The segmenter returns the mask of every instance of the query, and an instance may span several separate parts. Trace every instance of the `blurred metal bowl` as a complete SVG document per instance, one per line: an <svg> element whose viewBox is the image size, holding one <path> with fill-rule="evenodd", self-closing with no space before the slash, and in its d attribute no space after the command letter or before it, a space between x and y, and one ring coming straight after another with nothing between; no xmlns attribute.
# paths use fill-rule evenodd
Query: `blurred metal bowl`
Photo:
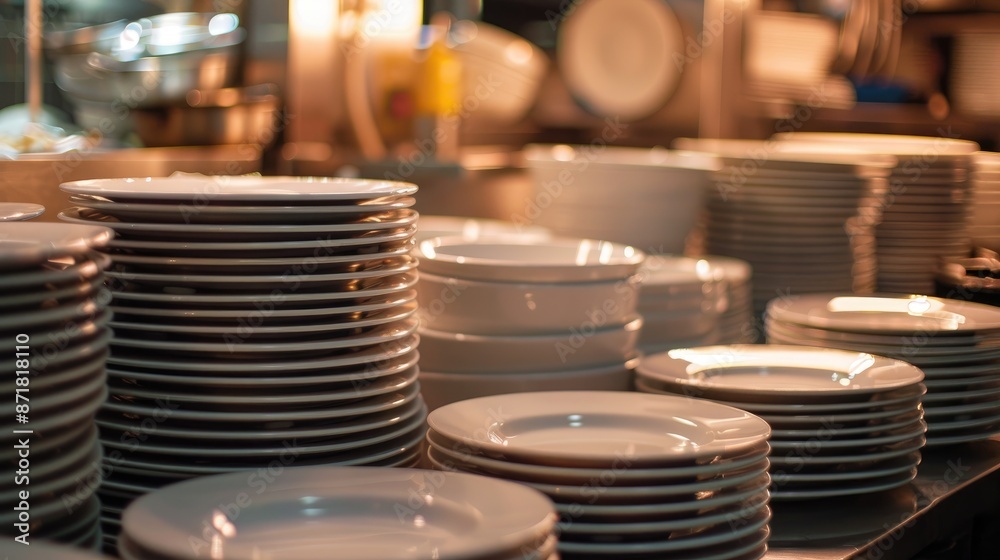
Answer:
<svg viewBox="0 0 1000 560"><path fill-rule="evenodd" d="M127 20L119 20L109 23L92 26L70 23L62 24L54 30L46 31L43 36L43 45L45 50L50 56L80 54L86 54L92 52L110 52L117 47L121 34L126 29Z"/></svg>
<svg viewBox="0 0 1000 560"><path fill-rule="evenodd" d="M272 144L278 132L277 116L281 106L276 87L270 84L243 88L232 88L210 91L193 90L187 95L186 104L137 109L131 112L132 122L136 133L147 147L251 144L266 147Z"/></svg>
<svg viewBox="0 0 1000 560"><path fill-rule="evenodd" d="M184 101L188 92L194 89L209 90L226 88L235 84L240 70L240 45L247 35L243 29L237 29L232 32L214 37L207 48L162 56L153 56L124 61L96 52L58 56L55 61L54 78L58 86L71 98L107 103L128 108L156 106Z"/></svg>

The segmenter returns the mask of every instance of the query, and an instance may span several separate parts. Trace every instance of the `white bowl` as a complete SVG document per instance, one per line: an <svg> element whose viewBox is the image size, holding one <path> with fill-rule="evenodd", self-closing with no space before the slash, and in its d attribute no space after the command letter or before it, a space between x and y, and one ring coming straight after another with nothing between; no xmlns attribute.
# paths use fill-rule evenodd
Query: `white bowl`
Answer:
<svg viewBox="0 0 1000 560"><path fill-rule="evenodd" d="M477 397L522 392L560 390L594 390L627 391L631 389L632 381L632 371L625 363L610 366L590 369L557 372L525 373L498 375L484 375L476 373L441 373L425 371L420 371L421 392L429 411L451 403Z"/></svg>
<svg viewBox="0 0 1000 560"><path fill-rule="evenodd" d="M469 107L475 102L476 109L467 111L466 121L473 123L516 123L525 117L533 105L550 64L548 56L540 49L521 37L494 26L480 22L462 21L456 23L452 30L453 48L462 66L463 93Z"/></svg>
<svg viewBox="0 0 1000 560"><path fill-rule="evenodd" d="M417 232L414 237L417 243L439 237L460 237L471 240L487 237L500 236L525 236L539 238L551 238L552 234L548 229L537 226L522 225L507 221L464 217L448 216L420 215L417 224Z"/></svg>
<svg viewBox="0 0 1000 560"><path fill-rule="evenodd" d="M490 282L458 279L422 272L416 287L421 324L433 330L483 335L521 335L563 332L588 320L608 326L623 325L634 317L638 301L639 281L637 276L612 281L567 284Z"/></svg>
<svg viewBox="0 0 1000 560"><path fill-rule="evenodd" d="M469 373L497 374L564 371L605 366L624 362L632 356L638 342L643 320L637 317L625 326L602 327L587 319L578 326L558 334L541 336L486 336L444 332L423 328L420 332L420 367L425 370L446 373L458 372Z"/></svg>
<svg viewBox="0 0 1000 560"><path fill-rule="evenodd" d="M428 239L418 245L416 252L421 270L435 274L475 280L518 282L588 282L629 278L637 272L645 257L643 252L630 246L603 241L584 239L555 239L545 240L499 237L470 241L460 237Z"/></svg>
<svg viewBox="0 0 1000 560"><path fill-rule="evenodd" d="M526 203L524 217L539 225L548 227L558 234L600 238L633 245L655 253L682 253L686 239L696 224L703 205L704 193L710 184L710 172L719 168L720 163L714 156L665 150L629 148L595 148L587 146L551 145L532 145L525 148L524 156L535 186L534 199Z"/></svg>

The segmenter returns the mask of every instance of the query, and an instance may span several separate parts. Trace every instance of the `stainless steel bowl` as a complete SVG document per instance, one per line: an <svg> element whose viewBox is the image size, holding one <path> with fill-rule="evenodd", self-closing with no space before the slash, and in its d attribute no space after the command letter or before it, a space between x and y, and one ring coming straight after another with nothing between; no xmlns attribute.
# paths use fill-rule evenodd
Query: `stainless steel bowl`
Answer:
<svg viewBox="0 0 1000 560"><path fill-rule="evenodd" d="M108 23L92 26L81 24L68 23L60 25L57 29L45 32L43 36L43 47L50 56L85 54L92 52L111 52L117 47L121 34L125 29L128 22L124 19Z"/></svg>
<svg viewBox="0 0 1000 560"><path fill-rule="evenodd" d="M136 107L158 106L184 101L188 92L194 89L207 90L221 89L235 85L239 73L240 51L239 46L245 38L245 30L239 29L227 34L216 36L202 49L161 56L153 56L124 61L96 52L58 56L55 61L54 78L56 83L71 98L107 103L129 110Z"/></svg>
<svg viewBox="0 0 1000 560"><path fill-rule="evenodd" d="M184 105L137 109L131 112L132 121L136 134L148 147L250 144L267 147L274 141L280 127L277 119L281 104L276 87L270 84L243 88L233 88L211 91L194 90L190 92Z"/></svg>

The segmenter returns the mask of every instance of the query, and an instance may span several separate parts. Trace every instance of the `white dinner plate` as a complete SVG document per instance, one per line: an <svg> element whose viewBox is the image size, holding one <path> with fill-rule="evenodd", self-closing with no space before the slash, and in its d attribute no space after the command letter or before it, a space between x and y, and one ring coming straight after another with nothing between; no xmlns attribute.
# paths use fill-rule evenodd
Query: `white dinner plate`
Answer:
<svg viewBox="0 0 1000 560"><path fill-rule="evenodd" d="M270 342L246 340L238 337L222 342L195 342L183 340L158 340L142 337L132 338L127 336L128 332L120 329L117 333L113 343L116 348L124 348L182 353L216 353L222 355L233 353L252 353L275 354L333 350L387 344L409 337L416 332L418 322L414 319L408 319L395 324L384 325L369 332L354 335L308 341L276 341Z"/></svg>
<svg viewBox="0 0 1000 560"><path fill-rule="evenodd" d="M71 195L69 200L72 205L90 208L123 220L172 222L181 225L201 223L213 224L236 223L299 223L322 220L329 221L340 221L349 220L353 223L343 223L345 230L383 229L397 226L389 225L400 221L413 222L413 213L406 210L415 204L415 199L409 196L354 205L322 205L308 204L296 206L209 205L205 204L145 203L114 202L102 197L82 195ZM386 212L407 211L387 221L378 216Z"/></svg>
<svg viewBox="0 0 1000 560"><path fill-rule="evenodd" d="M37 204L13 202L2 202L0 205L0 222L17 221L26 221L41 215L45 212L45 207Z"/></svg>
<svg viewBox="0 0 1000 560"><path fill-rule="evenodd" d="M824 329L881 334L904 334L918 332L925 332L932 335L939 332L956 333L990 332L1000 330L1000 308L975 303L922 296L916 297L892 295L873 296L805 295L789 301L782 301L769 306L769 314L774 320Z"/></svg>
<svg viewBox="0 0 1000 560"><path fill-rule="evenodd" d="M483 455L515 458L523 462L561 466L585 467L610 465L620 456L628 457L636 466L690 463L717 457L728 457L760 444L768 438L771 429L761 419L733 408L708 402L668 396L632 393L579 391L526 393L477 398L451 404L433 411L428 419L428 426L445 437L483 451Z"/></svg>
<svg viewBox="0 0 1000 560"><path fill-rule="evenodd" d="M89 225L99 224L117 231L133 233L155 233L168 232L176 236L188 236L243 233L264 234L297 234L310 235L339 234L343 237L354 237L358 235L385 230L399 230L413 226L417 221L417 213L411 209L392 213L384 217L370 218L354 223L294 224L253 223L223 224L141 222L126 222L109 215L87 208L76 206L59 212L59 219L70 223Z"/></svg>
<svg viewBox="0 0 1000 560"><path fill-rule="evenodd" d="M387 263L380 267L362 271L320 274L308 274L302 268L290 267L284 274L258 275L234 274L227 275L217 274L176 274L142 273L129 271L111 270L106 271L106 275L118 282L130 282L175 288L214 288L227 287L270 291L276 290L280 293L297 291L300 285L347 283L342 289L346 291L355 291L351 286L359 281L377 279L409 272L416 269L417 262L407 257L394 259L398 262ZM331 288L323 285L319 288Z"/></svg>
<svg viewBox="0 0 1000 560"><path fill-rule="evenodd" d="M316 358L271 360L261 359L250 361L195 359L188 357L184 359L153 355L147 352L132 354L117 352L108 357L108 364L150 370L164 370L171 373L184 372L193 372L197 374L216 373L225 373L245 376L256 374L281 372L287 374L307 372L342 367L380 363L414 352L419 341L415 337L409 337L389 344L371 347L327 357Z"/></svg>
<svg viewBox="0 0 1000 560"><path fill-rule="evenodd" d="M667 468L632 468L627 459L622 459L610 475L607 469L595 469L536 465L497 460L480 454L458 442L449 441L429 429L426 441L435 449L441 460L451 461L458 469L478 468L513 479L545 483L611 486L615 483L634 484L665 484L672 480L711 476L748 467L758 463L768 452L767 445L734 458L700 465L679 466ZM613 483L604 483L609 477Z"/></svg>
<svg viewBox="0 0 1000 560"><path fill-rule="evenodd" d="M781 401L794 400L795 396L820 397L838 393L867 394L891 391L920 383L924 377L923 372L907 363L863 353L797 346L744 345L740 346L719 346L676 350L644 357L637 368L638 375L671 383L703 389L710 394L736 392L746 395L766 395L780 397Z"/></svg>
<svg viewBox="0 0 1000 560"><path fill-rule="evenodd" d="M189 202L195 205L235 201L246 202L260 201L298 203L324 201L359 201L390 197L410 196L418 192L416 185L390 181L342 178L310 177L210 176L193 174L181 174L168 177L154 177L80 180L59 185L62 190L69 193L103 197L115 201L144 200Z"/></svg>
<svg viewBox="0 0 1000 560"><path fill-rule="evenodd" d="M92 225L81 226L68 224L36 222L0 223L0 265L14 269L44 262L49 259L82 256L96 248L106 245L115 234L110 229Z"/></svg>
<svg viewBox="0 0 1000 560"><path fill-rule="evenodd" d="M421 269L434 274L474 280L526 282L585 282L628 278L637 272L645 258L644 252L630 246L604 241L555 238L546 241L517 238L469 241L459 237L426 240L417 246L416 253L421 262Z"/></svg>
<svg viewBox="0 0 1000 560"><path fill-rule="evenodd" d="M401 549L412 555L450 560L501 555L542 539L554 530L556 517L549 502L540 494L512 483L461 474L408 470L316 467L294 469L294 476L278 477L251 501L241 517L225 520L233 534L222 545L227 556L245 558L263 554L301 560L329 558L331 546L337 546L337 554L359 560L383 560L400 557ZM202 525L218 516L218 504L246 486L246 474L236 473L182 482L165 491L141 497L124 512L122 533L141 547L177 558L194 558L187 535L200 535ZM409 524L400 525L400 510L393 505L406 504L412 495L428 497L414 504ZM320 523L302 523L303 519L324 520ZM424 521L418 525L412 522L418 517Z"/></svg>

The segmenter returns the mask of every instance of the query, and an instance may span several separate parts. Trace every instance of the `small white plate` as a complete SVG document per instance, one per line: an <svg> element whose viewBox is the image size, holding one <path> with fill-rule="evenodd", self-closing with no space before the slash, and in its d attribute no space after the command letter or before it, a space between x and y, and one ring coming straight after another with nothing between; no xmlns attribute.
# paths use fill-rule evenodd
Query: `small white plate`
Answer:
<svg viewBox="0 0 1000 560"><path fill-rule="evenodd" d="M208 411L185 408L171 409L171 419L200 421L207 425L213 422L225 423L238 422L250 422L254 423L323 420L338 418L345 418L376 413L399 408L419 398L419 387L414 384L401 391L384 394L358 401L342 404L334 408L296 409L289 409L282 411L249 411L245 410L234 412L212 410ZM117 398L112 398L105 404L105 408L113 413L130 414L137 414L143 417L151 417L156 414L163 414L163 406L153 403L135 403Z"/></svg>
<svg viewBox="0 0 1000 560"><path fill-rule="evenodd" d="M275 239L240 241L214 241L192 240L185 237L178 239L125 239L117 238L110 241L107 246L111 250L150 255L161 255L166 257L187 256L228 258L243 256L252 258L275 257L291 257L303 259L319 254L343 253L352 249L350 245L345 248L344 241L365 240L366 236L359 236L351 239L339 237L318 237L314 235L296 239ZM388 242L383 242L372 247L384 249L400 247L411 249L411 237L404 235L412 231L408 229L403 232L393 235ZM360 254L369 249L363 245L354 252Z"/></svg>
<svg viewBox="0 0 1000 560"><path fill-rule="evenodd" d="M257 359L250 361L218 360L190 358L183 359L173 356L162 357L145 352L134 354L118 351L108 357L108 364L142 369L163 370L170 373L183 372L191 372L199 374L218 373L226 373L241 376L265 373L282 373L290 376L294 373L314 372L349 366L362 366L381 363L415 352L419 340L415 337L409 337L389 344L366 348L329 357L298 359L287 358L278 360Z"/></svg>
<svg viewBox="0 0 1000 560"><path fill-rule="evenodd" d="M232 274L228 275L216 274L166 274L111 270L105 271L107 276L119 282L131 282L176 288L230 288L239 287L245 289L274 290L295 292L300 284L328 284L345 283L342 289L356 291L351 286L362 280L378 279L415 270L417 265L416 261L408 257L395 259L396 262L386 263L381 267L357 272L352 272L321 274L308 274L302 269L291 267L283 274L261 275ZM326 289L331 286L319 286Z"/></svg>
<svg viewBox="0 0 1000 560"><path fill-rule="evenodd" d="M688 464L715 457L728 457L754 447L767 440L771 430L764 421L743 411L709 402L668 396L618 392L570 392L525 393L476 398L448 405L432 412L428 419L429 426L444 437L484 451L484 455L514 458L523 462L560 466L585 467L610 465L621 456L627 457L637 465Z"/></svg>
<svg viewBox="0 0 1000 560"><path fill-rule="evenodd" d="M214 324L197 322L198 313L190 313L184 318L189 319L189 323L156 321L156 313L143 313L144 309L111 307L117 319L131 315L145 318L144 322L134 322L126 320L112 321L110 327L127 331L147 331L165 333L229 336L238 336L245 331L249 334L248 339L262 335L285 335L331 333L337 331L375 327L410 318L416 311L416 302L390 307L384 311L367 315L363 317L347 317L338 322L286 324L256 324L257 320L262 315L247 311L240 316L243 320L242 324ZM251 317L254 322L251 327ZM287 335L279 338L289 338ZM268 322L263 318L262 323ZM344 314L338 310L338 314Z"/></svg>
<svg viewBox="0 0 1000 560"><path fill-rule="evenodd" d="M332 437L381 429L407 422L419 414L426 413L426 407L418 400L397 409L357 417L331 424L320 423L320 427L300 426L296 425L288 429L278 430L251 430L237 426L232 430L216 430L201 428L184 428L163 424L157 425L155 434L166 437L181 438L189 440L224 441L236 441L249 440L253 441L284 440L293 438ZM96 423L103 428L121 432L144 433L141 423L131 423L106 415L97 417Z"/></svg>
<svg viewBox="0 0 1000 560"><path fill-rule="evenodd" d="M236 353L292 353L330 350L389 344L408 337L416 332L417 322L414 318L394 324L385 325L363 334L311 341L288 342L280 341L270 342L237 340L224 342L196 342L176 340L156 340L145 338L129 338L124 331L117 332L113 343L116 348L124 348L183 353L217 353L221 354Z"/></svg>
<svg viewBox="0 0 1000 560"><path fill-rule="evenodd" d="M359 560L384 560L398 557L402 554L451 560L502 555L539 540L554 531L556 516L544 496L516 484L466 475L428 471L361 468L317 468L294 468L294 476L278 477L245 508L244 515L227 519L218 509L218 502L226 500L246 486L246 474L234 474L188 481L172 486L170 490L144 496L132 504L123 514L123 534L142 548L178 558L191 557L188 535L202 535L203 526L223 526L217 546L228 557L248 558L265 554L305 560L330 558L330 546L336 546L338 555ZM401 524L398 505L407 503L413 495L422 497L405 524ZM302 523L303 518L322 522Z"/></svg>
<svg viewBox="0 0 1000 560"><path fill-rule="evenodd" d="M464 471L467 467L478 468L513 479L545 483L611 486L617 481L626 485L644 482L648 485L668 483L672 480L712 476L754 465L767 455L769 449L765 446L741 456L700 465L652 469L631 468L627 459L623 459L618 467L611 472L606 469L593 469L536 465L497 460L479 454L458 442L452 442L429 430L427 436L428 443L439 454L439 458L451 462Z"/></svg>
<svg viewBox="0 0 1000 560"><path fill-rule="evenodd" d="M91 224L84 226L68 224L35 222L19 223L0 223L0 265L15 268L40 263L50 259L83 256L94 248L105 246L114 235L113 230Z"/></svg>
<svg viewBox="0 0 1000 560"><path fill-rule="evenodd" d="M888 490L906 485L916 477L917 469L913 468L903 473L856 482L839 482L831 487L822 487L808 490L799 488L793 489L776 489L772 491L772 500L809 500L879 492Z"/></svg>
<svg viewBox="0 0 1000 560"><path fill-rule="evenodd" d="M173 235L183 235L187 236L242 233L265 234L310 234L314 235L333 234L347 234L352 237L377 231L401 229L410 227L417 222L417 213L412 210L397 211L386 217L370 218L355 223L337 224L275 224L267 223L211 224L143 222L124 222L114 217L88 208L72 207L62 211L58 219L75 224L99 224L117 231L141 233L169 232Z"/></svg>
<svg viewBox="0 0 1000 560"><path fill-rule="evenodd" d="M17 221L26 221L41 215L45 212L45 207L37 204L9 202L4 202L0 204L0 222Z"/></svg>
<svg viewBox="0 0 1000 560"><path fill-rule="evenodd" d="M681 560L715 560L738 559L744 554L757 550L767 537L760 530L766 527L771 517L770 510L766 508L761 512L749 518L741 518L737 524L725 523L690 536L645 542L596 543L561 541L559 547L562 554L599 555L610 558L619 558L627 554L645 554L670 553L670 558ZM714 547L712 553L703 549ZM690 555L679 556L684 552L689 552ZM760 533L761 538L753 538Z"/></svg>
<svg viewBox="0 0 1000 560"><path fill-rule="evenodd" d="M869 354L808 347L757 345L736 345L673 350L669 352L645 357L640 362L637 371L641 376L703 390L710 394L730 392L780 397L780 402L794 401L795 397L815 397L847 392L860 395L891 391L920 383L925 376L918 368L903 362Z"/></svg>
<svg viewBox="0 0 1000 560"><path fill-rule="evenodd" d="M900 334L925 333L932 335L939 332L954 333L990 332L1000 330L1000 308L962 301L922 296L917 297L888 295L874 296L857 296L805 295L789 301L781 301L769 305L768 313L774 320L824 329L881 334Z"/></svg>
<svg viewBox="0 0 1000 560"><path fill-rule="evenodd" d="M327 440L307 442L294 438L286 441L240 442L235 445L229 440L207 443L203 441L178 441L166 443L161 439L157 440L134 438L125 433L119 441L111 439L115 434L110 430L104 430L102 441L107 448L125 453L140 453L150 456L165 456L204 459L224 459L245 458L251 460L266 457L285 457L289 452L289 444L293 445L297 458L307 459L314 455L325 455L355 451L398 439L406 435L423 424L424 416L418 415L399 424L335 437Z"/></svg>
<svg viewBox="0 0 1000 560"><path fill-rule="evenodd" d="M64 192L103 197L114 201L145 200L190 202L196 206L214 202L250 202L257 201L298 203L324 201L360 201L388 197L411 196L417 192L417 186L407 183L373 180L342 178L311 177L210 176L194 174L180 174L169 177L154 177L86 180L64 183L59 186Z"/></svg>
<svg viewBox="0 0 1000 560"><path fill-rule="evenodd" d="M421 262L421 268L433 274L474 280L528 282L586 282L617 279L624 280L637 272L645 257L643 252L630 246L603 241L556 238L547 241L518 239L479 240L472 242L460 238L437 238L424 241L417 246L416 253Z"/></svg>
<svg viewBox="0 0 1000 560"><path fill-rule="evenodd" d="M158 204L115 202L99 197L72 195L69 199L71 204L96 210L123 220L171 222L179 225L196 224L254 223L269 224L292 224L323 220L327 221L356 220L360 218L364 220L344 225L344 230L383 229L394 226L389 224L403 220L409 223L415 219L409 209L415 202L415 198L408 197L362 204L325 206L319 205L283 206L218 205ZM406 211L388 222L380 218L380 213Z"/></svg>
<svg viewBox="0 0 1000 560"><path fill-rule="evenodd" d="M347 299L347 306L366 306L373 297L388 302L396 301L393 297L404 297L401 293L410 290L416 286L418 279L416 272L394 275L372 282L359 290L295 291L284 292L262 291L258 293L206 293L193 289L183 289L170 286L159 288L144 286L117 286L114 295L115 302L149 302L180 307L193 306L204 306L204 314L215 313L219 315L206 315L220 318L242 316L248 311L272 312L267 302L273 302L275 308L273 312L278 316L282 313L281 304L313 304L321 310L336 303L343 305ZM128 303L124 306L133 307L139 304ZM355 309L360 312L373 309ZM236 309L222 309L229 307Z"/></svg>

